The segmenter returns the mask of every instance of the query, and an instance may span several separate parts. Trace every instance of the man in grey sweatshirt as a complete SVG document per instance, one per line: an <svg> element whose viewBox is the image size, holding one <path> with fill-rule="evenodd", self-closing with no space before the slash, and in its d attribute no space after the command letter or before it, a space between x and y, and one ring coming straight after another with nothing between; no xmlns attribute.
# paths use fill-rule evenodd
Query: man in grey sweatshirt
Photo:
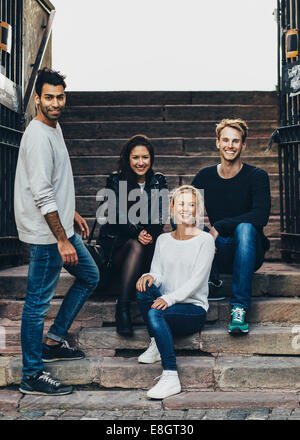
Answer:
<svg viewBox="0 0 300 440"><path fill-rule="evenodd" d="M49 373L43 370L44 362L78 359L85 357L83 352L69 346L66 340L69 328L85 301L95 289L99 281L99 272L97 266L84 245L81 236L85 239L89 232L87 223L75 210L75 196L73 176L70 160L58 120L65 106L66 101L64 77L59 73L46 68L39 71L36 83L35 101L37 106L37 117L30 122L23 135L20 147L15 180L15 198L14 203L16 223L20 240L30 244L30 259L25 302L23 310L21 332L21 341L23 357L23 377L19 390L26 394L43 394L60 395L72 392L72 387L66 386L51 377ZM44 318L49 308L63 266L75 277L75 281L65 296L54 322L47 334L45 343L43 343ZM74 233L74 226L80 234Z"/></svg>

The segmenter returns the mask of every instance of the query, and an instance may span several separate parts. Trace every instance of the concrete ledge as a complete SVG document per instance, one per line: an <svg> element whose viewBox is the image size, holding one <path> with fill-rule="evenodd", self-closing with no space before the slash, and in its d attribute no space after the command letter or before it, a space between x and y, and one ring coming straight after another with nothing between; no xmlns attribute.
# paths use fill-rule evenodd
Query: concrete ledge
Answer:
<svg viewBox="0 0 300 440"><path fill-rule="evenodd" d="M299 396L295 393L286 393L270 392L266 393L250 392L187 392L167 398L163 402L164 409L172 410L187 409L193 408L194 409L210 408L219 409L233 409L237 408L241 409L246 408L250 409L259 408L275 408L279 407L284 408L294 408L298 406L299 402Z"/></svg>
<svg viewBox="0 0 300 440"><path fill-rule="evenodd" d="M32 410L36 409L41 410L56 408L62 408L66 410L71 409L80 409L95 410L102 409L107 410L128 409L161 409L161 402L147 399L145 391L138 391L76 391L69 395L63 396L59 396L59 398L53 399L53 396L33 396L29 395L24 397L20 402L20 410Z"/></svg>

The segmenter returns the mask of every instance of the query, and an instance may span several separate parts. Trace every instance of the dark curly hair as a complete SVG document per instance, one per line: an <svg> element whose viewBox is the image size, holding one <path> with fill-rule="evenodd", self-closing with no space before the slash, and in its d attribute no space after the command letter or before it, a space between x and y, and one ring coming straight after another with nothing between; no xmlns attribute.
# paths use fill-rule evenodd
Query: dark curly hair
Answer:
<svg viewBox="0 0 300 440"><path fill-rule="evenodd" d="M46 83L50 84L54 86L62 85L64 89L66 88L65 77L65 76L60 73L60 72L52 70L46 67L38 71L37 76L35 87L35 90L38 96L41 97L42 89L43 85Z"/></svg>
<svg viewBox="0 0 300 440"><path fill-rule="evenodd" d="M144 146L147 148L150 155L150 167L146 174L146 182L153 174L152 165L153 167L154 159L155 158L153 145L148 137L142 134L138 134L133 136L126 142L122 148L119 161L119 168L118 170L121 180L127 180L130 186L135 186L137 182L137 176L131 168L129 158L130 154L134 147L139 146Z"/></svg>

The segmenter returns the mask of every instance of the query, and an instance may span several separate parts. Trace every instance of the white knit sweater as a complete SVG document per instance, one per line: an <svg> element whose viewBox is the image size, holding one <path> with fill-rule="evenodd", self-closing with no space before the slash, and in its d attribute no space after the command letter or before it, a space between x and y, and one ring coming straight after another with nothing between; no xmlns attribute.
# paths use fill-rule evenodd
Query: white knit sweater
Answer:
<svg viewBox="0 0 300 440"><path fill-rule="evenodd" d="M162 298L171 306L176 303L191 303L201 307L207 311L209 306L208 303L208 281L211 267L215 252L215 243L212 235L203 231L198 235L186 240L178 240L172 237L171 233L164 233L158 237L151 266L150 273L154 279L154 283L160 290L162 294Z"/></svg>

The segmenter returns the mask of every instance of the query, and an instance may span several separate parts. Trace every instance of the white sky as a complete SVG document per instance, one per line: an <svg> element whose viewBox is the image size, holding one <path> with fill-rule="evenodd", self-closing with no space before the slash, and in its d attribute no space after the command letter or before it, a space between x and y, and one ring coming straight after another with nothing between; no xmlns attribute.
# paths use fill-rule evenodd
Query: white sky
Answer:
<svg viewBox="0 0 300 440"><path fill-rule="evenodd" d="M272 14L276 6L277 0L68 0L51 0L56 9L53 32L53 68L67 75L66 81L68 90L209 90L274 90L277 82L277 26Z"/></svg>

